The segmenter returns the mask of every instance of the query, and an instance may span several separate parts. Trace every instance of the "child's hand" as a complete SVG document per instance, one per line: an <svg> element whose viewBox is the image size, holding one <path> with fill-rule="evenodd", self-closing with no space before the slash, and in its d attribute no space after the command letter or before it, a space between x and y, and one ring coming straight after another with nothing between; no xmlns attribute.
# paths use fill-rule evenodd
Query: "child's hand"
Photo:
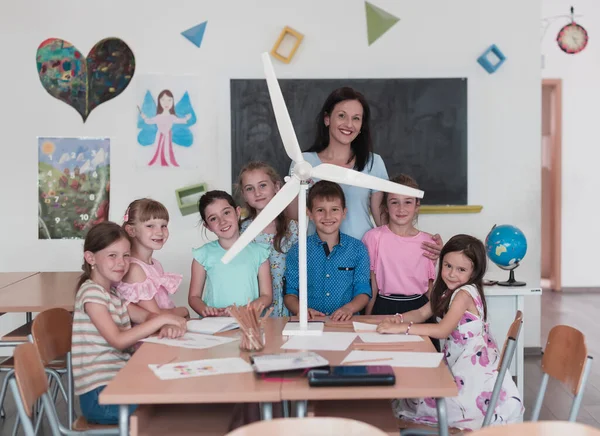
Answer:
<svg viewBox="0 0 600 436"><path fill-rule="evenodd" d="M377 332L385 334L401 334L405 333L407 328L408 324L396 323L392 321L388 318L382 322L377 326Z"/></svg>
<svg viewBox="0 0 600 436"><path fill-rule="evenodd" d="M220 316L227 310L225 309L221 309L207 306L201 311L200 315L203 317L213 317Z"/></svg>
<svg viewBox="0 0 600 436"><path fill-rule="evenodd" d="M183 329L185 332L187 323L186 319L176 315L170 314L163 314L159 315L160 320L161 319L163 326L168 325L177 327Z"/></svg>
<svg viewBox="0 0 600 436"><path fill-rule="evenodd" d="M435 261L439 258L441 251L444 245L440 235L437 234L432 236L433 242L423 241L421 247L424 249L423 256Z"/></svg>
<svg viewBox="0 0 600 436"><path fill-rule="evenodd" d="M169 325L162 327L158 334L159 338L165 338L174 339L180 337L184 335L186 331L185 329L170 325Z"/></svg>
<svg viewBox="0 0 600 436"><path fill-rule="evenodd" d="M314 309L308 308L308 319L313 319L318 316L325 316L325 314L318 311Z"/></svg>
<svg viewBox="0 0 600 436"><path fill-rule="evenodd" d="M344 307L341 307L333 313L330 317L331 321L346 321L351 319L353 314L350 310Z"/></svg>

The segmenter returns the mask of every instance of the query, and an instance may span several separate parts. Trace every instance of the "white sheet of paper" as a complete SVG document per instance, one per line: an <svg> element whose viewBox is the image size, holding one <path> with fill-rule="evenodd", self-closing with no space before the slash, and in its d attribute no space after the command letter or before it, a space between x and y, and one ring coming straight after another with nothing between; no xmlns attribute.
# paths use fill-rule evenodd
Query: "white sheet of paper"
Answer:
<svg viewBox="0 0 600 436"><path fill-rule="evenodd" d="M194 333L187 332L179 338L174 339L164 338L159 338L155 336L143 339L142 341L177 347L200 349L210 348L238 340L238 338L216 336Z"/></svg>
<svg viewBox="0 0 600 436"><path fill-rule="evenodd" d="M213 334L219 332L223 332L239 328L239 325L234 317L206 317L202 319L195 319L187 321L187 330L194 333Z"/></svg>
<svg viewBox="0 0 600 436"><path fill-rule="evenodd" d="M424 340L419 336L414 335L396 334L365 333L360 333L359 336L362 341L366 343L390 343L413 342L420 342Z"/></svg>
<svg viewBox="0 0 600 436"><path fill-rule="evenodd" d="M302 352L289 352L267 355L257 355L253 357L253 365L257 372L282 371L298 369L311 368L329 365L328 361L320 355L311 351L306 351Z"/></svg>
<svg viewBox="0 0 600 436"><path fill-rule="evenodd" d="M284 349L307 350L322 350L343 351L347 349L357 336L357 333L343 332L325 332L319 336L290 336L288 341L280 348Z"/></svg>
<svg viewBox="0 0 600 436"><path fill-rule="evenodd" d="M375 332L377 327L377 325L376 324L372 324L359 322L353 322L353 326L355 331L371 331Z"/></svg>
<svg viewBox="0 0 600 436"><path fill-rule="evenodd" d="M443 357L443 353L415 352L410 352L370 351L352 350L341 363L351 365L351 364L362 365L387 365L395 367L409 367L432 368L438 367ZM391 360L380 360L388 358ZM371 360L371 362L366 361Z"/></svg>
<svg viewBox="0 0 600 436"><path fill-rule="evenodd" d="M182 362L177 362L166 364L148 364L149 368L153 371L156 376L162 380L176 379L203 376L239 373L252 372L253 370L250 364L243 359L238 357L231 358L210 359Z"/></svg>

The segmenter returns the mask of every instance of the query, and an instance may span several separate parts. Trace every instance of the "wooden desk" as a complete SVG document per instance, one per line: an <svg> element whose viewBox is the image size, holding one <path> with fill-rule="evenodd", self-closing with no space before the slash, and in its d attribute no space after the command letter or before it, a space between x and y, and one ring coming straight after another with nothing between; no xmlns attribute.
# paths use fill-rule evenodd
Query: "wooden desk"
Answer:
<svg viewBox="0 0 600 436"><path fill-rule="evenodd" d="M0 290L8 286L27 278L33 275L38 274L38 272L6 272L4 273L0 273Z"/></svg>
<svg viewBox="0 0 600 436"><path fill-rule="evenodd" d="M42 272L30 276L5 287L0 292L0 312L27 312L25 313L38 312L52 308L63 308L70 311L74 311L74 306L77 280L80 274L76 272Z"/></svg>
<svg viewBox="0 0 600 436"><path fill-rule="evenodd" d="M172 360L183 361L240 356L248 361L249 354L239 350L239 341L207 349L187 349L148 343L143 344L126 365L100 394L99 403L120 405L119 423L122 436L128 433L128 404L230 403L260 402L263 407L263 418L270 419L272 415L271 403L283 400L300 400L296 404L304 404L303 400L316 399L352 399L412 397L430 396L435 397L457 396L458 391L447 367L443 363L437 368L395 368L397 380L396 386L389 387L331 388L309 388L306 379L282 382L261 380L253 373L234 374L171 380L159 380L149 368L148 364L166 363ZM266 346L263 353L277 353L284 342L281 332L288 318L270 318L265 323ZM319 352L334 364L338 363L350 352L351 348L338 352ZM414 346L424 351L434 351L433 345L427 340ZM334 328L326 327L327 331L351 331L347 323ZM440 401L440 422L446 422L444 402ZM384 317L355 317L355 321L379 320ZM226 336L239 335L239 330L222 334Z"/></svg>

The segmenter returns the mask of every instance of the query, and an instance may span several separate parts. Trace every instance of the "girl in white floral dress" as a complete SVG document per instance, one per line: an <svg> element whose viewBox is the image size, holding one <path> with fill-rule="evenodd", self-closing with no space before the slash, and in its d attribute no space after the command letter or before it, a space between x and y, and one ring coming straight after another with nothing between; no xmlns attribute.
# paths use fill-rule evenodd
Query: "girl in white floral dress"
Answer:
<svg viewBox="0 0 600 436"><path fill-rule="evenodd" d="M420 309L384 320L378 327L380 333L402 333L429 336L433 338L446 339L443 350L446 362L453 375L459 391L458 396L446 399L449 426L470 430L480 429L484 418L498 373L497 368L501 352L489 331L485 298L482 283L486 268L486 251L481 241L469 235L455 235L441 250L439 273L433 288L430 302ZM492 420L491 426L521 421L524 409L516 386L507 370ZM437 425L436 399L430 398L394 400L394 408L398 417L423 424ZM420 324L433 315L437 316L438 324Z"/></svg>
<svg viewBox="0 0 600 436"><path fill-rule="evenodd" d="M270 252L269 259L272 279L273 297L273 309L272 316L277 317L288 316L288 312L283 303L283 281L285 273L287 251L298 241L298 229L296 221L287 219L283 211L277 218L254 239L255 242L266 244L270 246ZM282 184L281 180L275 169L263 162L249 162L240 172L238 180L238 187L241 191L248 211L248 216L242 223L240 229L242 233L247 229L254 219L266 206L279 190Z"/></svg>

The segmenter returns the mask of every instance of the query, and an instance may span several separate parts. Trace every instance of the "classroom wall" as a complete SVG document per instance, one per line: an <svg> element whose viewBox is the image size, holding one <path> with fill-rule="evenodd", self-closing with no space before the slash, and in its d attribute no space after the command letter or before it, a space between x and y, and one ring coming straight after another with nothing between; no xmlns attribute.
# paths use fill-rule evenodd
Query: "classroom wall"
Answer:
<svg viewBox="0 0 600 436"><path fill-rule="evenodd" d="M0 145L5 164L1 173L3 242L0 251L0 271L50 270L61 271L80 269L82 241L41 241L37 239L37 136L107 136L111 138L111 219L121 222L126 205L137 197L150 196L164 203L171 210L171 239L158 255L166 270L184 274L184 282L175 301L186 304L192 248L203 243L197 215L182 217L176 206L174 189L198 182L207 182L210 188L229 189L230 170L229 78L263 78L260 53L269 50L286 24L305 34L304 41L289 66L274 60L276 72L281 78L398 77L468 77L469 203L483 205L481 214L421 216L419 222L423 230L440 233L445 241L458 232L470 233L483 239L494 224L509 223L519 226L528 237L529 251L516 276L534 287L540 284L540 118L539 3L514 0L500 2L425 0L420 1L374 0L374 4L401 18L400 22L371 46L367 45L364 1L352 0L263 0L258 3L228 0L212 1L186 0L170 1L144 0L85 2L78 0L34 1L7 3L0 8L1 48L5 60L2 72L5 84L0 111L4 135ZM100 39L117 35L128 43L136 55L136 73L195 74L205 96L199 112L204 138L196 158L198 169L136 169L136 107L134 83L120 96L94 110L85 124L71 107L49 96L39 83L34 59L38 44L48 37L63 37L85 53ZM490 76L475 60L493 42L508 56L504 67ZM539 301L528 302L526 346L539 346ZM181 36L180 32L207 19L208 25L201 48L197 48ZM509 275L492 265L490 276L503 278Z"/></svg>
<svg viewBox="0 0 600 436"><path fill-rule="evenodd" d="M600 237L600 228L594 223L600 212L600 206L597 201L597 188L600 184L600 174L597 170L597 163L600 158L600 150L597 145L599 115L596 104L600 99L600 87L598 83L598 71L600 71L600 45L598 41L600 30L600 3L593 0L580 0L575 6L576 21L588 31L589 39L587 47L581 52L575 55L568 55L559 48L556 42L556 37L560 29L569 22L569 18L556 19L548 26L542 41L542 52L545 62L541 75L545 78L562 78L562 273L562 287L600 287L600 279L596 273L597 267L597 255L594 242L588 244L584 241L597 241ZM571 2L564 0L542 0L542 18L553 17L570 13Z"/></svg>

